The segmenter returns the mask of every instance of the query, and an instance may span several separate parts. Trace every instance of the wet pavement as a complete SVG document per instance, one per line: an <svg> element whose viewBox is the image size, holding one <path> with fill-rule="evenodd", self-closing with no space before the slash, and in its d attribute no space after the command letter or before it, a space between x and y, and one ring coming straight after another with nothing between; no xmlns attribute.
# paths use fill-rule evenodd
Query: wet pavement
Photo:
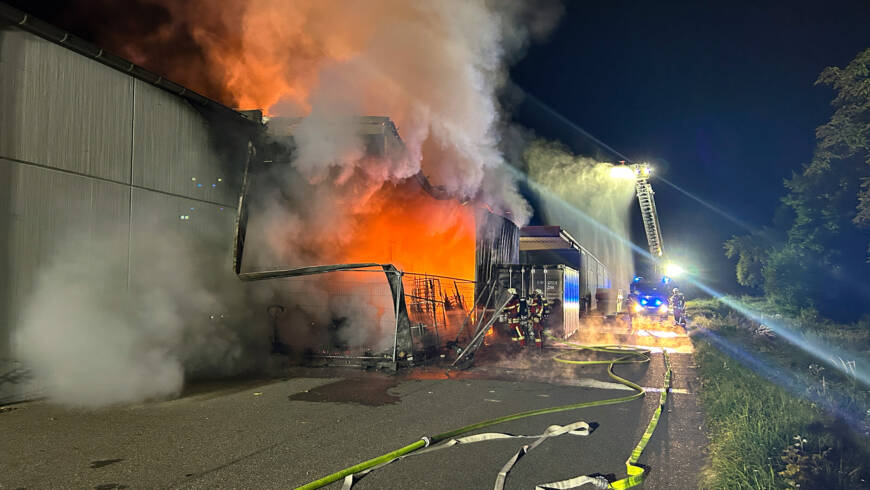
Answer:
<svg viewBox="0 0 870 490"><path fill-rule="evenodd" d="M0 414L0 488L291 488L428 436L482 420L526 410L624 396L631 393L606 376L606 366L559 366L545 353L477 367L461 373L429 368L398 375L337 369L292 369L284 379L218 383L194 387L187 395L176 400L86 411L58 407L46 402L26 402ZM625 477L625 460L643 432L660 397L650 392L643 400L527 418L487 428L482 431L532 435L542 433L549 425L586 421L595 427L589 436L564 435L549 439L520 460L510 474L505 488L532 488L537 484L592 473ZM658 428L639 462L651 469L645 488L696 488L706 443L695 395L698 388L690 354L672 354L673 388ZM510 439L459 446L402 460L364 477L355 488L491 488L501 467L528 439ZM616 373L650 388L660 388L665 370L661 354L655 354L649 364L616 366Z"/></svg>

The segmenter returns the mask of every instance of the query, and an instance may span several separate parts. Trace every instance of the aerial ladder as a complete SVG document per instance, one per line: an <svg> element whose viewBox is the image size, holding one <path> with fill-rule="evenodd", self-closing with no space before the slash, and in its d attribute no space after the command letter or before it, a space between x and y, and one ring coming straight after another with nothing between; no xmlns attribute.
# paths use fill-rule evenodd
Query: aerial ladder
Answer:
<svg viewBox="0 0 870 490"><path fill-rule="evenodd" d="M645 163L630 164L620 161L620 165L613 166L612 176L620 178L632 178L635 183L635 189L640 209L649 250L654 266L654 273L661 272L664 256L663 244L658 215L654 198L654 192L649 182L652 171L651 167Z"/></svg>
<svg viewBox="0 0 870 490"><path fill-rule="evenodd" d="M658 215L654 198L654 192L648 180L651 173L651 168L646 164L632 164L631 167L635 177L635 188L640 208L645 231L650 253L657 264L663 257L663 248Z"/></svg>

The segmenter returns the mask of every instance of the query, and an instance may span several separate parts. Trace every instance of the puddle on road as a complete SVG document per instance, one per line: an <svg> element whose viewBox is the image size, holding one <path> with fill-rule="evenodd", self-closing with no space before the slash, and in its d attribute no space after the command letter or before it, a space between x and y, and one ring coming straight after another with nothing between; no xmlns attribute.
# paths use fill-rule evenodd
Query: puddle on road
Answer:
<svg viewBox="0 0 870 490"><path fill-rule="evenodd" d="M119 458L117 459L113 459L99 460L91 462L90 468L94 469L99 468L123 461L125 459Z"/></svg>
<svg viewBox="0 0 870 490"><path fill-rule="evenodd" d="M288 400L300 401L346 403L355 403L370 406L380 406L400 402L400 397L389 394L388 390L398 385L403 380L396 376L379 376L373 375L371 376L350 378L319 386L310 390L289 395Z"/></svg>

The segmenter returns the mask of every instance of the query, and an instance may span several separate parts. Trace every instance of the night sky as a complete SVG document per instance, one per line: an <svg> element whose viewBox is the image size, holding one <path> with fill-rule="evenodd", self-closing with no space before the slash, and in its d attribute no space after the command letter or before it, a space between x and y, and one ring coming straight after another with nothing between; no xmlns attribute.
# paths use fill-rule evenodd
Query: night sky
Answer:
<svg viewBox="0 0 870 490"><path fill-rule="evenodd" d="M511 69L512 79L519 87L633 161L650 161L665 178L751 226L768 225L784 191L781 182L811 159L814 143L814 129L828 120L833 90L813 84L824 66L845 66L860 50L870 47L870 0L846 2L795 1L791 2L677 2L582 1L566 2L566 11L558 28L545 42L531 46L525 58ZM663 230L665 251L696 269L702 282L732 293L737 289L732 266L723 254L722 242L746 230L685 197L661 181L653 180ZM71 2L13 0L9 3L89 39L89 26L105 30L105 22L76 10L77 3L90 7L91 14L107 6L116 14L123 7L101 0ZM584 138L528 100L521 106L515 119L543 136L563 141L581 150ZM646 248L639 216L635 211L635 242ZM123 28L125 19L114 19L113 24Z"/></svg>
<svg viewBox="0 0 870 490"><path fill-rule="evenodd" d="M833 90L813 84L825 66L843 66L870 45L870 1L838 2L719 2L644 2L610 1L606 2L567 2L566 16L546 43L533 46L511 73L515 83L577 125L634 161L651 161L667 179L753 227L769 224L784 192L782 181L812 158L815 128L829 120ZM653 180L666 252L698 268L701 281L730 292L737 289L733 266L725 257L721 244L732 235L742 233L741 227L708 210L659 181ZM584 139L534 105L526 102L518 118L545 136L571 142ZM635 242L646 247L639 216L635 217Z"/></svg>

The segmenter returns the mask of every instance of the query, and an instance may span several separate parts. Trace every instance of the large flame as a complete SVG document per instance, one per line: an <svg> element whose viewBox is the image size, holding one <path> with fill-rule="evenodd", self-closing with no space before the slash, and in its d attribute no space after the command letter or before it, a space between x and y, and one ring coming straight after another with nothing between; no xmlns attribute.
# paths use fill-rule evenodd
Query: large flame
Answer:
<svg viewBox="0 0 870 490"><path fill-rule="evenodd" d="M347 249L344 258L349 262L375 261L394 264L406 272L428 273L474 280L475 256L475 223L472 209L454 200L440 200L428 195L418 186L409 184L398 186L388 185L379 190L370 201L370 205L359 215L353 242Z"/></svg>
<svg viewBox="0 0 870 490"><path fill-rule="evenodd" d="M523 222L529 209L500 167L504 163L498 148L499 111L495 93L506 79L505 61L524 48L531 36L547 34L562 10L556 1L533 5L511 0L494 5L486 0L226 0L218 3L205 0L139 0L162 12L156 28L146 32L109 34L104 40L138 63L233 107L264 110L269 115L328 119L367 115L387 115L396 123L408 153L404 168L393 169L372 184L362 200L336 207L330 218L307 222L299 212L283 226L300 228L309 238L295 238L313 260L392 262L408 271L474 278L474 214L460 203L474 198ZM420 170L453 200L435 199L420 188L400 183ZM336 228L345 236L338 242L328 240ZM323 161L324 169L334 162Z"/></svg>

